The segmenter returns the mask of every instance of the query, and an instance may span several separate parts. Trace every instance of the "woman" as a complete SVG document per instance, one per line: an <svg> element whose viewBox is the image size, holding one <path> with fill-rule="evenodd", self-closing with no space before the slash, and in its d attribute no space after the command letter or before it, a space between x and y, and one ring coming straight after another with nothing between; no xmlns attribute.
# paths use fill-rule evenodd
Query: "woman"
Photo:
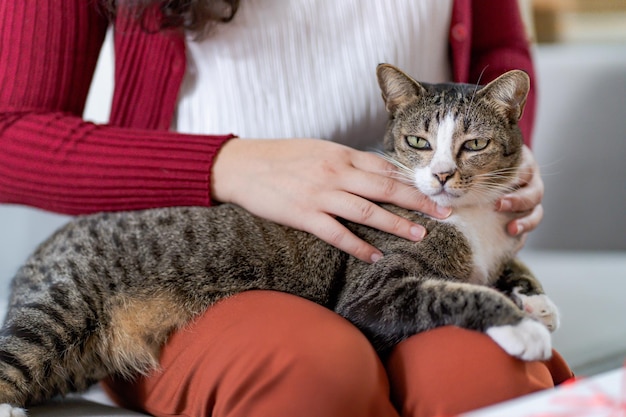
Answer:
<svg viewBox="0 0 626 417"><path fill-rule="evenodd" d="M375 262L383 254L344 229L335 219L341 216L415 241L424 237L425 230L380 208L370 201L389 202L444 218L450 211L435 206L406 186L383 174L390 167L377 156L327 141L301 138L322 137L365 148L378 140L385 117L373 75L377 62L395 63L422 81L487 82L508 69L519 68L533 74L528 48L515 0L378 1L274 0L235 2L185 1L136 1L98 2L41 0L36 6L1 0L2 30L0 112L0 201L71 214L180 205L208 205L219 202L234 202L258 215L311 233L366 262ZM163 371L134 381L107 380L107 389L120 404L158 415L283 416L424 416L456 413L546 388L570 376L570 371L557 354L550 363L525 363L509 357L484 335L453 328L444 328L412 337L399 345L383 365L361 333L336 314L296 297L268 292L249 292L219 303L188 328L173 335L160 357ZM111 14L103 10L114 10L116 66L115 89L109 124L95 125L81 120L84 103ZM513 236L533 229L540 222L543 185L530 151L524 155L528 173L518 191L502 199L495 209L521 213L508 227ZM535 106L533 91L522 124L528 145ZM230 131L241 137L290 138L252 141L234 138Z"/></svg>

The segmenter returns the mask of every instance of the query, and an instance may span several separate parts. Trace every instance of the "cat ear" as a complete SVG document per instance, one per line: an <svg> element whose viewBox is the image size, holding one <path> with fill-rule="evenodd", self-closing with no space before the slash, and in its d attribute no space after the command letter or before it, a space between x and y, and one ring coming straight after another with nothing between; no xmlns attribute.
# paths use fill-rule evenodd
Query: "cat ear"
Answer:
<svg viewBox="0 0 626 417"><path fill-rule="evenodd" d="M484 98L497 108L497 110L512 121L516 122L521 118L530 87L530 81L529 77L524 71L518 70L512 70L502 75L479 90L477 95Z"/></svg>
<svg viewBox="0 0 626 417"><path fill-rule="evenodd" d="M426 92L424 88L419 83L397 68L389 64L379 64L377 67L377 76L383 99L385 103L387 111L392 114L401 106L405 104Z"/></svg>

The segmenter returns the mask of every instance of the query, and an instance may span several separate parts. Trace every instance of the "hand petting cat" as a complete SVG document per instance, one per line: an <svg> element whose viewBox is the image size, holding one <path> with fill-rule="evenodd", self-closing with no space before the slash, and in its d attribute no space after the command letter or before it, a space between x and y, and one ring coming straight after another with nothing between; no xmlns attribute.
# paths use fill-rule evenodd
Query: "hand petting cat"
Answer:
<svg viewBox="0 0 626 417"><path fill-rule="evenodd" d="M360 151L328 141L311 139L283 139L249 140L233 139L224 145L213 166L211 195L215 201L235 203L256 215L278 223L311 233L330 244L368 263L375 262L383 255L378 249L357 237L338 221L337 217L375 228L417 242L425 235L425 228L388 211L373 202L391 203L407 209L419 211L437 218L446 218L450 213L450 209L439 208L414 188L393 178L392 174L395 170L391 164L375 154Z"/></svg>
<svg viewBox="0 0 626 417"><path fill-rule="evenodd" d="M504 211L513 212L518 214L517 218L509 223L507 229L510 235L515 236L532 231L538 226L543 217L543 208L541 204L544 192L544 184L540 174L538 165L530 149L524 145L522 156L522 162L519 170L520 176L518 184L519 188L515 191L502 197L497 203L496 208L499 211Z"/></svg>
<svg viewBox="0 0 626 417"><path fill-rule="evenodd" d="M446 218L450 213L449 209L437 207L414 188L392 178L393 166L374 154L352 149L332 142L310 139L243 140L235 139L224 145L213 167L212 195L215 201L234 203L261 217L311 233L330 244L366 262L374 262L383 255L378 249L358 238L335 219L339 217L385 231L406 239L418 241L425 235L424 228L387 211L372 202L384 202L419 211L437 218ZM544 187L537 164L531 151L525 146L518 189L499 200L496 210L514 212L519 216L508 224L507 230L513 237L537 228L543 216L542 200Z"/></svg>

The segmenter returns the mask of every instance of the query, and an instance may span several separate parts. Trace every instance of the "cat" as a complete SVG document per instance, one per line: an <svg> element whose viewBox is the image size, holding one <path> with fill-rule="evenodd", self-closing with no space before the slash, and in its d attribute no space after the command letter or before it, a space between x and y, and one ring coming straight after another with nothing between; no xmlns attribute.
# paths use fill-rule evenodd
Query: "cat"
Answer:
<svg viewBox="0 0 626 417"><path fill-rule="evenodd" d="M505 227L512 215L493 210L498 197L514 189L524 146L518 125L529 89L529 77L520 70L509 71L485 86L419 83L393 65L379 64L376 73L389 119L383 142L383 155L397 167L396 175L439 204L453 207L453 214L444 221L384 203L384 208L425 226L428 232L421 242L408 241L362 225L341 220L352 232L380 249L385 255L373 265L362 262L309 234L258 218L238 206L225 204L210 208L180 207L97 214L75 218L40 245L13 278L9 307L0 336L0 417L26 415L22 408L71 391L82 390L110 374L130 377L157 369L160 348L174 330L180 329L219 300L247 290L264 289L288 292L321 304L347 318L363 332L382 356L408 336L444 325L454 325L486 333L509 354L524 360L543 360L551 355L550 331L559 325L559 312L532 274L515 256L521 240L508 235Z"/></svg>

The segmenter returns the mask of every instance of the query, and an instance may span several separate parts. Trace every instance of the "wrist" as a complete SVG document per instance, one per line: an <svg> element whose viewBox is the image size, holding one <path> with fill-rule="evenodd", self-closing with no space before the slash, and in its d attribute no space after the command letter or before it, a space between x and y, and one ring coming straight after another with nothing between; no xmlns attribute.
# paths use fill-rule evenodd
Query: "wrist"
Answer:
<svg viewBox="0 0 626 417"><path fill-rule="evenodd" d="M223 144L213 161L209 178L210 182L210 197L213 202L220 203L232 202L232 185L230 184L233 180L236 159L238 144L242 139L234 138Z"/></svg>

